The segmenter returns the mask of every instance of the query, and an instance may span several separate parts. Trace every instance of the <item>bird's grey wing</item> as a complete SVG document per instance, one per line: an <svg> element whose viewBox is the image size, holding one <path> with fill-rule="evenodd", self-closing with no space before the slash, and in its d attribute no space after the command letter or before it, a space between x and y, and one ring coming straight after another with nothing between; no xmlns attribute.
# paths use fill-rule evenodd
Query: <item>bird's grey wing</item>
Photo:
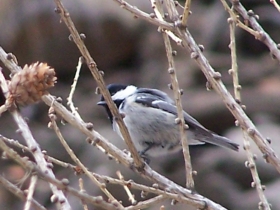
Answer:
<svg viewBox="0 0 280 210"><path fill-rule="evenodd" d="M185 122L189 127L189 131L192 131L194 135L194 139L203 142L205 142L213 144L227 148L237 151L238 151L238 149L239 145L233 142L227 138L222 136L220 136L202 126L199 122L187 113L183 111L184 118ZM156 108L168 112L177 116L177 109L175 105L166 102L161 100L157 97L148 95L148 97L142 96L136 98L136 102L139 103L143 104L145 106Z"/></svg>
<svg viewBox="0 0 280 210"><path fill-rule="evenodd" d="M161 100L161 99L156 96L152 95L148 95L146 98L145 95L143 95L136 98L136 102L139 103L143 104L145 106L151 107L163 110L176 116L177 116L177 109L175 105L171 104ZM200 131L198 132L205 136L212 136L211 132L209 131L205 128L195 119L187 113L184 111L183 110L184 119L186 124L188 125L190 129Z"/></svg>
<svg viewBox="0 0 280 210"><path fill-rule="evenodd" d="M149 101L160 100L164 102L165 100L167 103L174 104L174 101L164 92L156 89L144 88L138 88L137 91L138 94L143 95L148 97L143 97L143 100L147 99L148 101L149 104L151 102Z"/></svg>

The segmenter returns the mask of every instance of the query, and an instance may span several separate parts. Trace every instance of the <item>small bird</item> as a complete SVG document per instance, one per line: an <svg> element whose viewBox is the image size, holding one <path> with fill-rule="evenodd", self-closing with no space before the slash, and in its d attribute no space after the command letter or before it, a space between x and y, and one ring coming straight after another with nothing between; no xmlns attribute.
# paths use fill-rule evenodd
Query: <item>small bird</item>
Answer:
<svg viewBox="0 0 280 210"><path fill-rule="evenodd" d="M120 113L124 116L123 120L128 130L134 144L140 155L147 160L151 157L161 156L174 153L181 149L180 135L179 126L174 122L177 117L177 109L172 99L165 93L157 89L143 88L138 88L132 85L110 84L107 87L110 94ZM225 137L218 135L202 126L199 122L183 110L184 119L189 128L186 132L189 145L195 145L208 143L238 151L239 145ZM100 101L96 104L104 107L113 126L113 130L117 132L120 137L122 137L120 130L112 115L106 102L102 96Z"/></svg>

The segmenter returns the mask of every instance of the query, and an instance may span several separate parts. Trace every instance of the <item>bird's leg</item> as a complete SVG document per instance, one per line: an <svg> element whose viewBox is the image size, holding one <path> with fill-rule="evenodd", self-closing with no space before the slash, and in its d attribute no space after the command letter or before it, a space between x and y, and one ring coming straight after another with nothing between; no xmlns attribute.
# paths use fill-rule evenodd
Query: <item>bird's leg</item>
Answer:
<svg viewBox="0 0 280 210"><path fill-rule="evenodd" d="M145 143L147 146L145 149L139 152L140 157L144 159L144 160L148 165L150 163L150 159L149 159L148 155L144 154L153 147L154 147L155 144L150 142L145 142Z"/></svg>

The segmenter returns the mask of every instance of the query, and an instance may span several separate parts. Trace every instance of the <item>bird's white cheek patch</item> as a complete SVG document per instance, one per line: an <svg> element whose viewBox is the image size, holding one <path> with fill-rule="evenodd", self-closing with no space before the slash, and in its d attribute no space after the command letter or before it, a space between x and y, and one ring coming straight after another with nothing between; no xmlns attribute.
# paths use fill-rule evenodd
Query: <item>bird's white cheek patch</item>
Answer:
<svg viewBox="0 0 280 210"><path fill-rule="evenodd" d="M120 91L119 91L115 94L112 96L113 101L114 100L122 100L133 94L134 94L137 89L135 86L131 85L129 86L128 86L124 89Z"/></svg>

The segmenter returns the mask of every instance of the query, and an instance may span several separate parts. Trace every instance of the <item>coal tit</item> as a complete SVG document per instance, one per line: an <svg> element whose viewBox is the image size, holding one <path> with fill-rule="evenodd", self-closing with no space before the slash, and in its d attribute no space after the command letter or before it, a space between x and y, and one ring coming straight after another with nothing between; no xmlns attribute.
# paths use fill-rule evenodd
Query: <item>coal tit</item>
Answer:
<svg viewBox="0 0 280 210"><path fill-rule="evenodd" d="M174 122L177 117L177 109L172 99L165 93L156 89L142 88L138 88L132 85L111 84L107 86L112 98L119 111L124 117L124 122L128 130L134 144L142 157L152 157L164 155L176 152L181 149L179 126ZM183 112L184 116L185 122L189 127L187 131L187 136L189 145L193 145L204 144L205 142L238 151L239 145L233 142L226 137L220 136L202 126L199 122L187 113ZM103 95L97 104L102 106L105 108L114 130L122 137L119 129L105 101Z"/></svg>

